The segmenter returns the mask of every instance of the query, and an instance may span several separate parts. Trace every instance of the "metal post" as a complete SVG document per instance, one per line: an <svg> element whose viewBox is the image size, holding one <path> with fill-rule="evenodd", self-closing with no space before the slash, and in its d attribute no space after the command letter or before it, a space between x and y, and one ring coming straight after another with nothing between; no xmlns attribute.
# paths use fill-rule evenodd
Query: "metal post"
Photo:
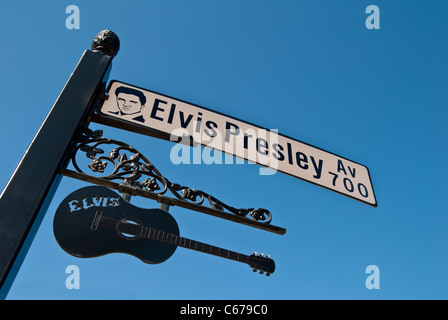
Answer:
<svg viewBox="0 0 448 320"><path fill-rule="evenodd" d="M119 39L112 31L106 30L99 33L92 42L92 51L86 50L26 152L0 196L0 299L5 299L10 288L35 235L60 180L61 176L58 172L66 166L66 153L72 144L73 138L82 123L88 121L99 93L107 79L112 60L119 50Z"/></svg>

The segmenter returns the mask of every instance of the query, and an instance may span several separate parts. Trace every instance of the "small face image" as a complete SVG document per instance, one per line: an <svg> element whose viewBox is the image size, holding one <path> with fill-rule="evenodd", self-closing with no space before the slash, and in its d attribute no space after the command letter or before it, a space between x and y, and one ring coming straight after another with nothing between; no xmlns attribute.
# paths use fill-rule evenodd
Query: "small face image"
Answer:
<svg viewBox="0 0 448 320"><path fill-rule="evenodd" d="M140 99L136 96L131 94L123 93L119 93L117 97L117 104L122 114L130 115L135 114L140 112L143 106L142 105Z"/></svg>
<svg viewBox="0 0 448 320"><path fill-rule="evenodd" d="M116 100L120 115L140 115L141 111L145 107L146 99L145 95L140 91L132 88L121 86L116 89L115 92ZM137 120L142 121L143 119L138 118Z"/></svg>

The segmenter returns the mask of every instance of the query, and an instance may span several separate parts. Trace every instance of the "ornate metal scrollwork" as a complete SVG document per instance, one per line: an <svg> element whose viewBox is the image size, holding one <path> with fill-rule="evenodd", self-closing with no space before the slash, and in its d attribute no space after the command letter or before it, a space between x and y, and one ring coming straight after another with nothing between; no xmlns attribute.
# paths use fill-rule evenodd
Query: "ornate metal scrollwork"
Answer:
<svg viewBox="0 0 448 320"><path fill-rule="evenodd" d="M109 180L121 180L121 185L144 190L155 193L164 194L169 190L176 198L190 201L203 206L204 201L208 200L210 207L215 210L224 211L225 209L234 214L242 217L249 216L256 221L262 221L268 225L271 221L272 217L270 212L266 209L260 208L257 209L253 208L243 209L230 206L224 203L213 196L203 191L190 188L170 181L160 173L154 165L142 154L137 150L127 144L116 140L104 138L102 130L93 131L85 127L79 138L71 156L72 163L76 170L81 173L85 173L80 167L77 161L76 157L79 151L84 152L86 157L92 161L86 166L93 172L97 174L103 174L102 179ZM106 146L110 149L109 153L105 152Z"/></svg>

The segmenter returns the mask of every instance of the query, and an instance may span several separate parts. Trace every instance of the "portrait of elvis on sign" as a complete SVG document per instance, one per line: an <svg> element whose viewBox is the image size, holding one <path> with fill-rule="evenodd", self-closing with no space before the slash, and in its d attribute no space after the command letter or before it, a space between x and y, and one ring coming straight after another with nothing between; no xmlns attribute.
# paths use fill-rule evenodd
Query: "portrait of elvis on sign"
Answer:
<svg viewBox="0 0 448 320"><path fill-rule="evenodd" d="M146 122L142 114L142 110L145 106L146 102L146 98L144 94L140 91L129 87L119 86L115 91L116 100L118 111L107 111L110 113L117 115L126 120L132 120L142 122Z"/></svg>

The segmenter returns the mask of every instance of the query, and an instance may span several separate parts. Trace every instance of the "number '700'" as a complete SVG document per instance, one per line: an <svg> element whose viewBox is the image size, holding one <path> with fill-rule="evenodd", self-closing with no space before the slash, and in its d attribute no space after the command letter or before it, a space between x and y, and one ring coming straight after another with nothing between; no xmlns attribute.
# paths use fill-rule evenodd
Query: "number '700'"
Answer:
<svg viewBox="0 0 448 320"><path fill-rule="evenodd" d="M348 192L354 192L355 188L355 186L352 181L349 178L345 177L341 180L345 188ZM357 183L357 189L360 195L367 199L368 196L368 191L365 185L361 183ZM328 173L332 175L333 175L333 179L332 183L335 187L338 180L339 175L337 173L329 172Z"/></svg>

